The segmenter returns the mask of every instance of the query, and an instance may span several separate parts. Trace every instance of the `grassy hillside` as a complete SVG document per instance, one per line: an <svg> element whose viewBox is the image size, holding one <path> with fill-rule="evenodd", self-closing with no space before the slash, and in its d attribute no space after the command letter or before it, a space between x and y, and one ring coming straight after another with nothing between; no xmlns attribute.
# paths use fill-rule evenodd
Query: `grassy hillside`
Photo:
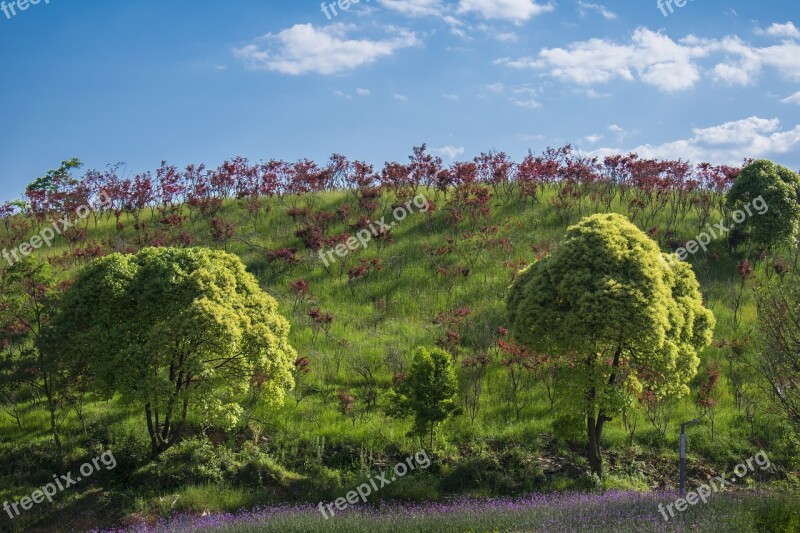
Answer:
<svg viewBox="0 0 800 533"><path fill-rule="evenodd" d="M322 220L327 237L355 231L357 200L352 192L330 192L266 199L256 214L230 199L212 219L226 221L231 232L185 207L173 216L186 217L180 225L146 211L138 225L130 216L89 221L86 243L69 248L63 239L36 255L49 258L66 281L85 261L76 258L75 249L87 256L136 250L148 245L179 244L222 248L239 255L264 288L280 302L280 312L292 322L291 341L301 359L296 368L297 386L280 409L246 403L246 421L230 432L193 421L188 440L154 462L150 461L143 413L117 400L97 401L89 395L82 418L70 413L62 429L69 459L62 466L53 453L46 412L29 398L22 401L19 425L6 413L0 415L0 501L20 499L57 473L67 471L106 450L113 450L118 465L58 496L55 505L41 505L9 525L17 530L62 524L77 529L185 512L233 510L276 501L330 501L354 487L369 473L425 449L434 460L430 469L402 479L381 491L380 499L438 499L448 495L495 496L568 489L616 488L623 489L676 488L678 423L703 415L695 404L696 390L664 411L663 437L641 405L608 424L603 444L607 453L608 475L601 483L590 476L581 452L585 429L581 420L559 418L558 395L551 399L546 376L522 372L516 391L498 343L506 326L505 296L519 269L556 248L568 225L595 210L588 201L567 215L550 201L556 192L548 188L537 203L492 198L490 216L453 221L442 193L424 192L439 208L414 212L392 227L390 239L375 241L328 266L295 233L311 220ZM798 466L797 445L766 406L753 374L728 372L727 349L714 346L702 353L703 365L719 360L723 370L712 434L710 421L689 430L689 481L722 472L761 449L767 450L778 473L755 472L746 483L791 477ZM438 430L433 448L407 435L412 423L387 415L393 381L407 372L412 351L419 346L448 348L458 364L460 413ZM773 258L762 258L744 245L732 252L724 240L716 240L708 250L690 257L707 304L717 317L716 340L752 337L756 316L749 287L773 274ZM697 235L703 226L693 210L666 235L665 210L644 226L666 252ZM748 256L755 263L755 276L742 287L737 265ZM392 222L393 196L382 196L376 218ZM742 379L750 394L738 402L730 378ZM354 206L346 225L341 214L344 205ZM632 216L626 207L615 203L611 209ZM708 222L718 222L723 214L714 211ZM742 301L735 317L731 301ZM474 364L484 354L487 365Z"/></svg>

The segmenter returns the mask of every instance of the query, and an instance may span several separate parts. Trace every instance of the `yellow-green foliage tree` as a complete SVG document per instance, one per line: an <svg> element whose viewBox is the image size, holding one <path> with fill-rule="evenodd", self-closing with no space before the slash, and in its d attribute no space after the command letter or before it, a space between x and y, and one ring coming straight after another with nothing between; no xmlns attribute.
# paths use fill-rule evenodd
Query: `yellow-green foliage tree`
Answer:
<svg viewBox="0 0 800 533"><path fill-rule="evenodd" d="M560 386L570 388L562 392L585 417L587 432L587 457L593 472L602 477L603 471L601 445L603 426L620 413L628 393L646 388L661 396L689 394L688 384L695 375L699 364L698 351L711 343L715 318L703 305L698 283L690 266L662 253L656 243L620 214L598 214L584 219L568 229L564 242L553 254L527 268L512 286L507 305L513 335L516 340L536 350L561 357L566 377Z"/></svg>
<svg viewBox="0 0 800 533"><path fill-rule="evenodd" d="M98 260L85 268L63 298L61 308L47 336L48 345L64 362L81 360L93 372L98 390L108 395L119 393L124 400L141 407L146 419L154 456L165 450L179 439L189 412L207 422L231 428L243 413L239 400L255 382L268 400L282 401L285 388L292 386L291 370L297 354L288 342L289 324L278 312L277 302L262 290L237 256L223 252L204 249L148 248L135 255L114 254Z"/></svg>

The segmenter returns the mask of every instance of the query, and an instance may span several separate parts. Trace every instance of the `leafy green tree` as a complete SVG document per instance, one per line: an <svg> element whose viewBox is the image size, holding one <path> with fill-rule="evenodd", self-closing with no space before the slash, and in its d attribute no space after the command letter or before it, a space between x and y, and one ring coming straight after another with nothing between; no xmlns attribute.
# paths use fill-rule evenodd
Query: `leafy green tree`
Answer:
<svg viewBox="0 0 800 533"><path fill-rule="evenodd" d="M631 391L649 390L662 397L686 395L699 364L698 351L710 343L715 322L713 314L703 307L699 286L689 265L663 254L652 240L623 216L616 214L598 214L584 219L568 229L565 240L553 254L527 268L512 286L507 305L513 338L535 350L560 356L564 370L561 395L571 399L569 405L585 417L587 433L587 457L593 472L602 477L601 439L604 424L622 412Z"/></svg>
<svg viewBox="0 0 800 533"><path fill-rule="evenodd" d="M42 338L56 311L58 303L59 288L49 264L29 256L0 273L0 371L3 375L1 380L6 401L15 402L24 388L31 387L45 399L48 412L51 433L57 450L62 451L59 430L65 419L70 380L65 377L52 352L42 346ZM15 410L16 406L12 404L11 409Z"/></svg>
<svg viewBox="0 0 800 533"><path fill-rule="evenodd" d="M190 412L207 423L230 427L238 423L243 410L239 401L250 386L256 386L269 401L280 402L284 396L284 389L292 385L291 370L297 355L288 342L289 324L278 312L277 302L260 288L255 278L247 272L238 257L224 252L205 249L148 248L133 256L114 254L98 260L85 268L63 298L62 306L47 337L49 345L61 355L65 362L81 360L94 371L98 390L109 396L117 391L124 400L141 407L146 417L153 455L159 454L178 441Z"/></svg>
<svg viewBox="0 0 800 533"><path fill-rule="evenodd" d="M748 215L739 227L754 243L767 247L787 243L794 243L797 239L800 228L800 176L791 170L767 160L758 160L744 167L727 196L727 207L732 210L741 210L746 206L750 206ZM766 207L758 207L762 203Z"/></svg>
<svg viewBox="0 0 800 533"><path fill-rule="evenodd" d="M63 161L58 169L49 170L44 176L37 178L25 188L29 191L41 190L49 192L56 192L62 187L75 185L79 182L70 176L71 171L81 168L84 164L77 158L73 158Z"/></svg>
<svg viewBox="0 0 800 533"><path fill-rule="evenodd" d="M414 424L410 434L424 439L428 435L432 449L434 434L437 426L451 416L456 410L456 399L458 391L458 383L450 354L439 348L429 350L421 346L415 354L406 380L399 385L394 398L393 413L399 416L414 415Z"/></svg>

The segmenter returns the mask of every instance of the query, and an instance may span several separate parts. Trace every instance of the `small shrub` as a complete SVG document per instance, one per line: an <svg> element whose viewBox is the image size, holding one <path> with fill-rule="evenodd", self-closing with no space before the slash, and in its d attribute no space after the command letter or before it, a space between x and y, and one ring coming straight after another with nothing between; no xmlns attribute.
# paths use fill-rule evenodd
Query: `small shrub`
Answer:
<svg viewBox="0 0 800 533"><path fill-rule="evenodd" d="M344 489L344 485L341 472L318 464L309 463L304 471L305 477L297 486L295 496L302 498L309 498L315 500L332 500L341 496ZM352 482L347 486L355 486Z"/></svg>
<svg viewBox="0 0 800 533"><path fill-rule="evenodd" d="M276 460L251 443L246 443L243 449L236 456L235 468L230 473L233 482L244 487L250 487L254 486L267 488L274 487L284 488L301 479L299 475L291 472L278 464Z"/></svg>
<svg viewBox="0 0 800 533"><path fill-rule="evenodd" d="M194 484L220 483L223 479L222 463L219 456L209 440L205 436L185 439L166 451L155 461L143 469L142 473L153 477L164 486L171 487Z"/></svg>

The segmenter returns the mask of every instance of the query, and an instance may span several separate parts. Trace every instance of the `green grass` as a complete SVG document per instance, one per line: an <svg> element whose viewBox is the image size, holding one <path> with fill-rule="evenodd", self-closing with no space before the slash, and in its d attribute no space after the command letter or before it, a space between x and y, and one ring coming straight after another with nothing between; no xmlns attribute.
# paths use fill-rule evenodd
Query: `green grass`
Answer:
<svg viewBox="0 0 800 533"><path fill-rule="evenodd" d="M494 332L505 323L504 301L514 270L503 263L534 260L533 245L558 242L566 228L548 203L549 191L539 204L494 204L488 225L499 226L499 235L510 239L511 251L461 248L466 225L455 227L440 210L431 217L414 213L393 229L393 241L380 252L374 243L332 266L333 276L324 271L312 251L301 251L302 263L287 269L267 262L265 249L303 246L293 233L298 226L286 214L288 207L313 202L316 210L334 211L348 199L348 193L335 192L269 201L262 218L254 222L231 200L221 215L239 225L238 236L225 247L240 256L292 323L291 340L299 355L310 358L313 370L299 385L315 390L298 403L292 393L280 408L256 407L247 424L230 433L207 431L213 445L238 450L244 441L255 442L262 452L295 476L287 487L245 487L233 485L224 470L222 487L196 484L168 488L157 478L140 477L147 460L147 438L143 413L118 401L88 403L85 410L86 431L73 414L63 428L69 463L82 463L104 449L112 449L120 462L119 474L87 483L52 506L32 511L32 521L70 509L73 501L100 488L114 520L121 512L160 515L172 511L230 510L283 499L315 499L316 493L350 487L359 475L421 449L421 444L406 435L411 423L384 414L393 374L404 369L415 346L432 346L446 330L432 321L441 313L468 305L473 312L457 329L461 335L460 357L494 350ZM430 471L431 481L396 491L399 498L434 499L444 493L439 483L462 486L477 480L453 481L462 473L457 465L486 456L499 464L474 486L472 493L486 495L584 487L570 471L552 474L527 484L528 466L502 464L514 452L530 458L562 456L578 468L586 467L575 444L552 434L554 417L543 385L532 380L523 388L519 418L508 401L508 381L504 368L492 364L484 380L480 409L474 421L464 414L446 423L436 435L437 466ZM628 434L619 418L608 424L602 440L611 468L605 487L644 490L673 475L678 423L698 416L691 397L677 402L664 443L640 411L633 415L638 424L632 450L628 450ZM765 408L758 411L753 435L736 406L730 386L724 379L713 441L707 424L690 430L690 465L718 471L747 457L760 446L770 446L774 462L792 463L792 444L782 441L780 424ZM29 402L23 406L22 429L8 415L0 413L0 456L14 460L0 460L0 501L19 499L62 468L53 458L46 413ZM738 280L736 265L745 253L730 254L722 241L692 258L707 303L719 319L715 339L751 336L756 318L752 298L746 291L740 328L733 330L729 290ZM446 280L432 269L422 247L441 247L456 238L458 252L444 262L450 266L471 263L469 276ZM103 242L107 249L136 246L132 220L122 219L125 228L118 232L113 220L89 225L89 239ZM351 289L345 271L359 259L381 258L384 269ZM314 305L336 316L330 333L315 333L305 311ZM183 228L195 237L195 245L214 246L207 223L196 218ZM311 283L311 299L294 309L289 282L303 278ZM351 418L341 414L335 392L346 388L356 397L357 414ZM691 239L699 232L694 212L678 228L678 238ZM68 250L62 241L52 248L36 252L43 257L59 257ZM322 465L331 478L315 486L312 474ZM721 350L711 347L702 354L703 359L721 359ZM77 265L67 265L61 274L64 279L75 273ZM770 266L762 262L756 271L762 281ZM374 404L366 405L371 386L378 393ZM346 230L339 222L328 232L332 236ZM191 419L193 432L202 432L200 420ZM711 250L719 253L719 260L710 259ZM364 376L374 376L373 385Z"/></svg>
<svg viewBox="0 0 800 533"><path fill-rule="evenodd" d="M323 516L317 507L277 507L229 516L185 517L159 524L153 531L161 533L181 533L198 530L235 533L266 532L296 532L300 533L397 531L402 533L519 532L556 533L597 531L610 533L671 532L701 531L706 532L736 531L742 533L794 533L800 529L800 508L797 501L778 496L746 494L714 496L707 504L700 504L665 520L659 510L659 504L666 506L673 499L668 495L639 495L627 493L609 493L602 495L577 496L573 495L516 500L501 500L489 502L458 501L432 506L406 506L390 505L381 509L357 508Z"/></svg>

